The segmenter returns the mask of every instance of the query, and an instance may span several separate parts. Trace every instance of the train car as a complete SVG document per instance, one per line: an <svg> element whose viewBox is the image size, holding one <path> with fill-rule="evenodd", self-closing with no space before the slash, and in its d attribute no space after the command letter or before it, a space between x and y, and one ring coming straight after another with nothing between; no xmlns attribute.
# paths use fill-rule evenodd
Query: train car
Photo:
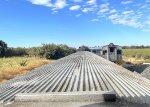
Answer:
<svg viewBox="0 0 150 107"><path fill-rule="evenodd" d="M118 64L122 64L122 50L121 46L115 45L112 43L111 43L108 45L100 47L96 47L90 48L90 50L91 52L96 54L106 59Z"/></svg>
<svg viewBox="0 0 150 107"><path fill-rule="evenodd" d="M116 45L112 44L114 43L109 43L111 44L102 47L102 52L101 50L102 54L101 52L102 57L116 63L121 64L122 64L122 48L120 46Z"/></svg>
<svg viewBox="0 0 150 107"><path fill-rule="evenodd" d="M90 47L90 52L94 53L100 56L102 56L101 51L102 53L102 47L92 47L91 49Z"/></svg>

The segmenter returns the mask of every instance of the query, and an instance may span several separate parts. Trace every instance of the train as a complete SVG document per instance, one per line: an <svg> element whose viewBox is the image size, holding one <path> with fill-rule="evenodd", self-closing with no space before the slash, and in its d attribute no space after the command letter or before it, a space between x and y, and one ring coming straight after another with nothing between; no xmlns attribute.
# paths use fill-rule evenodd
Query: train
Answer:
<svg viewBox="0 0 150 107"><path fill-rule="evenodd" d="M121 65L122 63L122 47L118 45L113 45L115 44L111 43L108 45L103 46L99 47L101 46L95 47L89 47L88 50L86 46L86 48L84 47L79 47L79 51L83 50L84 51L89 51L98 55L108 60L118 64Z"/></svg>

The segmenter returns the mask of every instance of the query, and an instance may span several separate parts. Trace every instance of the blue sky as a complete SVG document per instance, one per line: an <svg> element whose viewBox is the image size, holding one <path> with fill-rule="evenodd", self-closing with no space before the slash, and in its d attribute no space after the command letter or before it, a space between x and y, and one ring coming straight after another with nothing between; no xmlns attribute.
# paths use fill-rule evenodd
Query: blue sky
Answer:
<svg viewBox="0 0 150 107"><path fill-rule="evenodd" d="M26 47L38 46L42 43L66 44L73 47L77 47L82 45L86 45L91 47L94 46L99 46L108 44L112 42L119 45L150 45L150 0L0 0L0 39L4 40L10 47L19 47L17 46Z"/></svg>

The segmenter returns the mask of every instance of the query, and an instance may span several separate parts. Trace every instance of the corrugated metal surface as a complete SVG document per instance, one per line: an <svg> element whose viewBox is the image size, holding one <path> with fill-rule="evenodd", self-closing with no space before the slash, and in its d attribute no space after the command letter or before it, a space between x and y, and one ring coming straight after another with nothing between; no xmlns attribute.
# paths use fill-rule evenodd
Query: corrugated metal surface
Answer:
<svg viewBox="0 0 150 107"><path fill-rule="evenodd" d="M150 67L148 64L149 68L148 66L141 74L143 74L141 75L147 78L148 79L150 79Z"/></svg>
<svg viewBox="0 0 150 107"><path fill-rule="evenodd" d="M109 61L105 60L105 59L94 54L89 52L78 52L76 53L56 61L52 64L49 64L42 67L34 70L30 72L27 74L23 75L11 80L4 84L0 85L0 101L6 102L13 101L14 97L17 93L36 93L57 92L66 92L87 91L104 91L113 90L117 93L117 97L120 98L126 99L130 101L144 102L148 102L150 101L149 96L150 98L150 80L147 79L138 74L135 74Z"/></svg>

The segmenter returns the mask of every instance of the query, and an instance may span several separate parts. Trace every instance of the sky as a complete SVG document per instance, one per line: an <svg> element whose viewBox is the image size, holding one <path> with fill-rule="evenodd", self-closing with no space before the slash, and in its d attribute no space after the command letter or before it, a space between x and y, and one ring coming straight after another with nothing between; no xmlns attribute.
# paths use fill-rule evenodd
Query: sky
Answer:
<svg viewBox="0 0 150 107"><path fill-rule="evenodd" d="M112 43L123 46L126 45L130 46L131 45L150 45L150 0L0 0L0 39L6 42L9 47L26 47L39 46L43 43L66 44L73 47L78 47L82 45L85 45L90 47L106 45Z"/></svg>

